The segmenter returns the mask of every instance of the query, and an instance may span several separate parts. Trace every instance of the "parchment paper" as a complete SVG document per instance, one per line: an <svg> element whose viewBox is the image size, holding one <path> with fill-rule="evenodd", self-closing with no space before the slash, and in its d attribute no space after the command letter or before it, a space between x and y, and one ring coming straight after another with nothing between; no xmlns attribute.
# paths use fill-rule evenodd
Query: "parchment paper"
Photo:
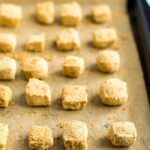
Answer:
<svg viewBox="0 0 150 150"><path fill-rule="evenodd" d="M66 52L59 52L53 44L56 34L59 30L64 28L61 24L59 18L59 4L65 1L61 0L56 0L57 18L55 24L48 26L41 25L37 23L34 17L34 6L37 1L35 0L3 0L3 2L10 2L20 4L23 8L23 23L18 28L8 28L0 27L0 32L10 32L15 33L18 39L18 45L16 51L17 53L3 55L10 55L18 60L22 59L27 55L22 53L28 38L31 34L45 32L47 40L47 46L45 52L41 54L32 53L31 55L42 55L48 59L49 67L49 76L46 82L51 86L52 92L52 106L40 108L29 107L26 102L25 97L25 87L27 83L18 69L16 80L7 82L6 81L0 82L0 83L11 86L13 93L13 103L6 109L0 109L0 122L8 123L10 132L7 145L7 150L29 150L27 138L30 124L47 125L52 129L55 142L53 150L64 150L61 134L58 124L67 120L79 120L84 121L87 123L89 130L89 138L88 140L89 150L91 150L128 149L127 148L118 148L112 146L105 137L108 130L109 124L115 121L133 121L136 126L138 134L137 142L132 146L128 148L131 150L150 150L150 118L149 105L144 82L143 75L135 42L132 34L128 16L126 9L126 0L84 0L80 1L84 14L84 18L81 24L77 27L82 43L82 47L80 51ZM94 48L91 43L93 30L103 27L115 27L119 36L119 42L114 47L119 51L121 58L121 66L120 71L112 75L103 74L98 71L95 59L99 50ZM122 106L118 107L111 107L105 106L101 103L97 93L99 82L110 77L116 77L126 81L128 85L129 100ZM67 111L62 109L60 101L61 91L63 84L78 84L85 85L88 90L88 104L85 109L77 111ZM85 58L86 69L83 75L76 79L64 77L61 72L62 63L66 55L78 55ZM91 5L100 2L111 6L113 14L113 20L109 23L101 25L93 23L90 16L91 9Z"/></svg>

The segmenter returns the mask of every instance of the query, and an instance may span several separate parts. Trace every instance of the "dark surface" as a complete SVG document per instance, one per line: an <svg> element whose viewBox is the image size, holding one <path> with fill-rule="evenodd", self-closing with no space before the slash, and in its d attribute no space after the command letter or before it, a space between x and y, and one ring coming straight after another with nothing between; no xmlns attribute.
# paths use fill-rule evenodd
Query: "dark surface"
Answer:
<svg viewBox="0 0 150 150"><path fill-rule="evenodd" d="M129 14L132 27L132 28L137 45L139 52L143 69L144 73L145 81L149 98L150 100L150 7L146 1L147 0L128 0L127 6Z"/></svg>

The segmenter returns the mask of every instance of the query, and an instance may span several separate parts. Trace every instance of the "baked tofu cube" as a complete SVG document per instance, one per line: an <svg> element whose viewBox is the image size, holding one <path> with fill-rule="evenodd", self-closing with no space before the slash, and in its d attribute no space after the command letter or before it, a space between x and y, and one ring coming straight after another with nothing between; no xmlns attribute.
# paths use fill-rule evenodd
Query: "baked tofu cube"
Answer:
<svg viewBox="0 0 150 150"><path fill-rule="evenodd" d="M93 20L97 23L104 23L110 21L112 17L111 12L111 10L109 6L104 4L100 5L101 4L97 5L94 5L92 8L92 14Z"/></svg>
<svg viewBox="0 0 150 150"><path fill-rule="evenodd" d="M10 103L12 99L12 93L11 89L7 86L3 85L0 84L0 107L8 107L8 106Z"/></svg>
<svg viewBox="0 0 150 150"><path fill-rule="evenodd" d="M8 57L4 57L0 59L0 80L14 80L15 78L15 77L17 70L17 65L16 61L12 58Z"/></svg>
<svg viewBox="0 0 150 150"><path fill-rule="evenodd" d="M14 34L6 33L0 33L0 52L11 52L15 50L17 43L16 36Z"/></svg>
<svg viewBox="0 0 150 150"><path fill-rule="evenodd" d="M77 31L76 30L71 28L66 28L68 29L64 29L59 32L56 38L56 44L58 49L61 50L67 51L70 50L80 49L80 44L81 46L79 36Z"/></svg>
<svg viewBox="0 0 150 150"><path fill-rule="evenodd" d="M134 143L135 143L137 137L137 133L134 123L130 122L116 122L112 124L109 130L108 134L108 138L111 143L116 146L129 146L133 144Z"/></svg>
<svg viewBox="0 0 150 150"><path fill-rule="evenodd" d="M97 65L100 71L106 73L113 73L119 70L120 64L120 57L118 52L117 51L109 50L102 50L104 51L99 51L99 53L96 59Z"/></svg>
<svg viewBox="0 0 150 150"><path fill-rule="evenodd" d="M31 57L27 57L23 63L22 67L22 71L26 79L33 78L43 79L47 78L48 74L48 65L45 59L39 56L33 56Z"/></svg>
<svg viewBox="0 0 150 150"><path fill-rule="evenodd" d="M71 77L77 77L83 73L85 68L84 61L84 59L76 56L67 56L63 64L63 71L64 75Z"/></svg>
<svg viewBox="0 0 150 150"><path fill-rule="evenodd" d="M10 27L14 27L20 24L22 19L22 8L20 6L8 3L4 3L0 5L0 23L1 25Z"/></svg>
<svg viewBox="0 0 150 150"><path fill-rule="evenodd" d="M49 85L45 82L35 78L30 78L26 88L26 98L28 105L33 106L49 106L51 103L51 91Z"/></svg>
<svg viewBox="0 0 150 150"><path fill-rule="evenodd" d="M96 48L105 48L110 46L117 42L117 38L118 40L116 30L112 28L102 28L104 29L99 29L94 32L93 37L93 43Z"/></svg>
<svg viewBox="0 0 150 150"><path fill-rule="evenodd" d="M80 5L75 1L67 3L61 5L60 12L61 20L63 25L70 26L75 26L79 24L81 22L82 18L82 11Z"/></svg>
<svg viewBox="0 0 150 150"><path fill-rule="evenodd" d="M76 110L84 108L87 104L88 100L87 98L87 94L86 90L84 86L76 85L67 85L63 87L62 92L62 105L64 109L72 110Z"/></svg>
<svg viewBox="0 0 150 150"><path fill-rule="evenodd" d="M87 150L88 148L87 140L88 136L88 129L86 123L80 121L72 120L74 121L69 121L64 123L63 125L62 123L63 133L63 137L64 145L66 150Z"/></svg>
<svg viewBox="0 0 150 150"><path fill-rule="evenodd" d="M45 34L38 34L34 35L31 35L26 46L26 50L28 51L35 52L42 52L44 50L45 46Z"/></svg>
<svg viewBox="0 0 150 150"><path fill-rule="evenodd" d="M36 5L36 17L39 22L46 25L49 25L53 23L55 19L55 9L54 2L52 1L48 1L44 2L41 2Z"/></svg>
<svg viewBox="0 0 150 150"><path fill-rule="evenodd" d="M115 106L124 104L127 100L128 99L127 86L126 82L123 81L119 79L113 78L105 80L100 83L99 91L99 95L101 100L103 104Z"/></svg>
<svg viewBox="0 0 150 150"><path fill-rule="evenodd" d="M52 132L50 128L46 126L41 126L33 125L30 127L29 136L29 145L30 149L35 150L50 150L52 147L54 142L53 141L53 137Z"/></svg>
<svg viewBox="0 0 150 150"><path fill-rule="evenodd" d="M5 150L6 149L7 139L9 134L8 125L4 124L5 123L0 123L0 148L1 150Z"/></svg>

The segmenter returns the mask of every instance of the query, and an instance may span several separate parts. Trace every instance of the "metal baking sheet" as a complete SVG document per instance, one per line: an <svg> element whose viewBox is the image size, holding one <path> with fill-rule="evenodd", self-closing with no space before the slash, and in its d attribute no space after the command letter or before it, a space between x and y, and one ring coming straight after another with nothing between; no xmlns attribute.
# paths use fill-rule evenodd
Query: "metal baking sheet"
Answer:
<svg viewBox="0 0 150 150"><path fill-rule="evenodd" d="M29 107L26 102L25 97L25 87L27 82L23 77L19 69L15 80L7 82L2 80L0 83L10 86L13 91L13 102L7 109L0 109L0 122L8 123L10 132L7 145L7 150L25 150L29 149L27 136L28 136L29 127L31 124L46 125L52 129L55 140L53 150L64 150L61 134L58 124L63 121L70 120L79 120L84 121L87 123L89 130L89 136L88 140L89 150L104 150L117 149L109 143L105 137L110 123L117 121L133 121L137 128L138 135L137 142L127 149L134 150L150 150L150 118L149 105L144 82L143 75L135 42L132 34L128 16L126 9L126 0L100 0L102 1L94 0L80 0L84 14L84 18L81 24L77 27L82 43L82 47L80 51L66 52L59 52L53 44L56 34L59 30L64 28L61 24L59 18L59 4L64 2L64 0L56 0L56 23L50 26L44 26L37 23L34 17L34 7L37 0L3 0L3 2L11 2L16 4L20 4L23 8L23 21L20 27L14 28L8 28L0 27L0 32L10 32L15 33L18 39L18 45L16 51L12 54L3 54L15 57L18 61L18 67L22 60L24 59L29 55L41 55L47 59L49 64L49 76L46 81L51 86L52 92L52 106L40 108L34 107ZM104 27L115 27L119 36L119 41L115 48L119 51L121 58L121 66L120 71L112 75L103 74L99 72L96 66L95 59L98 52L98 49L93 48L91 44L92 37L92 33L95 29ZM97 90L99 82L110 77L116 77L126 81L128 84L128 89L129 99L123 106L117 107L109 107L102 105L97 94ZM87 106L85 109L77 111L67 111L62 109L60 101L61 99L61 89L64 84L78 84L85 85L88 90L88 97L89 101ZM66 55L77 55L85 57L86 69L83 75L76 79L67 78L62 75L61 71L62 63ZM93 23L90 16L91 9L91 5L99 2L107 4L112 8L113 17L112 22L101 25ZM45 32L47 40L47 46L44 53L33 53L29 54L24 52L24 46L28 38L31 34ZM123 150L128 148L119 148Z"/></svg>

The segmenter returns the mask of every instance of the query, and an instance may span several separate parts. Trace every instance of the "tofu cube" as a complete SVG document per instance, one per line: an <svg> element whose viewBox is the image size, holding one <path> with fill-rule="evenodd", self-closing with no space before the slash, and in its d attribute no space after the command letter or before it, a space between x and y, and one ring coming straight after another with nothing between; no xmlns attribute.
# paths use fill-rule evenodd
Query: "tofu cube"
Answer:
<svg viewBox="0 0 150 150"><path fill-rule="evenodd" d="M38 34L34 35L31 35L26 46L26 50L28 51L35 52L42 52L44 50L45 46L45 34Z"/></svg>
<svg viewBox="0 0 150 150"><path fill-rule="evenodd" d="M7 86L0 84L0 107L8 107L8 106L10 103L12 99L12 93L11 89Z"/></svg>
<svg viewBox="0 0 150 150"><path fill-rule="evenodd" d="M86 124L86 123L80 121L72 120L74 121L69 121L62 124L63 132L63 139L64 145L66 150L87 150L88 148L87 140L88 136L88 128Z"/></svg>
<svg viewBox="0 0 150 150"><path fill-rule="evenodd" d="M82 18L82 11L80 6L79 3L75 2L77 1L71 1L73 2L66 3L61 5L60 12L61 20L63 25L70 26L75 26L79 24L81 22Z"/></svg>
<svg viewBox="0 0 150 150"><path fill-rule="evenodd" d="M96 48L105 48L110 46L117 42L118 39L117 34L115 29L111 28L102 28L104 29L99 29L94 32L93 37L93 43Z"/></svg>
<svg viewBox="0 0 150 150"><path fill-rule="evenodd" d="M17 65L16 61L12 58L8 57L4 57L0 59L0 80L14 80L16 75L17 69Z"/></svg>
<svg viewBox="0 0 150 150"><path fill-rule="evenodd" d="M134 143L135 143L137 136L137 132L135 126L133 122L116 122L112 124L108 132L108 138L111 143L116 146L129 146L133 144Z"/></svg>
<svg viewBox="0 0 150 150"><path fill-rule="evenodd" d="M84 108L87 104L88 101L87 94L86 90L84 86L76 85L65 85L62 90L62 107L65 109L72 110L76 110Z"/></svg>
<svg viewBox="0 0 150 150"><path fill-rule="evenodd" d="M10 52L14 51L17 45L17 40L15 35L10 33L0 33L0 52Z"/></svg>
<svg viewBox="0 0 150 150"><path fill-rule="evenodd" d="M36 12L36 17L39 22L46 25L50 25L50 24L54 23L55 17L55 9L54 2L52 1L48 1L44 2L41 2L36 5L36 10L35 14Z"/></svg>
<svg viewBox="0 0 150 150"><path fill-rule="evenodd" d="M53 142L53 137L52 132L50 128L46 126L41 126L33 125L30 127L29 136L29 145L30 149L39 150L50 150L52 148L54 141Z"/></svg>
<svg viewBox="0 0 150 150"><path fill-rule="evenodd" d="M49 85L45 82L35 78L30 78L26 88L26 98L28 105L33 106L49 106L51 103L51 91Z"/></svg>
<svg viewBox="0 0 150 150"><path fill-rule="evenodd" d="M104 4L100 5L99 3L98 5L94 5L92 8L92 14L93 20L97 23L104 23L110 21L112 17L111 12L111 10L109 6Z"/></svg>
<svg viewBox="0 0 150 150"><path fill-rule="evenodd" d="M109 50L102 50L104 51L99 51L99 53L96 59L97 63L97 65L100 71L104 73L113 73L119 70L120 64L120 57L118 52L117 51Z"/></svg>
<svg viewBox="0 0 150 150"><path fill-rule="evenodd" d="M22 19L22 8L20 6L8 3L4 3L0 5L0 23L1 25L10 27L14 27L20 24Z"/></svg>
<svg viewBox="0 0 150 150"><path fill-rule="evenodd" d="M128 99L127 86L126 82L123 81L119 79L115 78L110 78L105 80L100 83L99 91L99 95L101 100L103 104L114 106L120 105L124 104L127 100Z"/></svg>
<svg viewBox="0 0 150 150"><path fill-rule="evenodd" d="M69 28L65 29L64 29L59 32L56 38L56 44L58 49L61 50L67 51L71 50L80 49L81 46L79 37L78 33L75 29Z"/></svg>
<svg viewBox="0 0 150 150"><path fill-rule="evenodd" d="M6 149L7 139L9 134L8 125L4 124L5 123L0 123L0 148L1 150L5 150Z"/></svg>
<svg viewBox="0 0 150 150"><path fill-rule="evenodd" d="M77 77L83 73L85 68L84 61L84 59L76 56L67 56L63 64L63 71L64 75L71 77Z"/></svg>
<svg viewBox="0 0 150 150"><path fill-rule="evenodd" d="M31 78L44 79L48 77L48 65L45 59L39 56L35 56L31 57L27 57L23 63L22 67L22 71L24 75L25 78L27 79Z"/></svg>

